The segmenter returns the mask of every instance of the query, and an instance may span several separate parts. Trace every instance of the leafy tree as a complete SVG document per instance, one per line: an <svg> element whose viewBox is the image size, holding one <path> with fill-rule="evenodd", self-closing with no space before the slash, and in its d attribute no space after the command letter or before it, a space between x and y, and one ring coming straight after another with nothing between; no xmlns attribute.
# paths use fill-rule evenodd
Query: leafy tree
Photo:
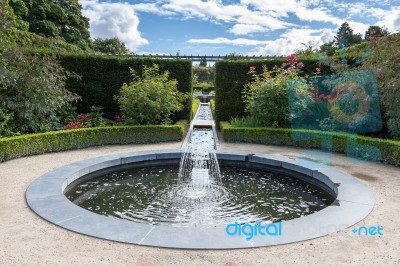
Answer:
<svg viewBox="0 0 400 266"><path fill-rule="evenodd" d="M208 82L213 83L215 79L215 67L207 67L197 66L193 66L193 72L196 78L194 81L195 82Z"/></svg>
<svg viewBox="0 0 400 266"><path fill-rule="evenodd" d="M395 33L378 39L371 45L372 51L371 56L363 63L362 68L375 70L376 76L378 83L378 89L382 112L386 121L386 125L392 138L400 139L400 107L399 103L400 95L400 73L398 70L400 67L400 42L400 33Z"/></svg>
<svg viewBox="0 0 400 266"><path fill-rule="evenodd" d="M97 52L107 54L111 54L115 55L118 54L125 55L130 53L125 44L117 38L104 38L106 39L99 38L95 38L93 42L94 51Z"/></svg>
<svg viewBox="0 0 400 266"><path fill-rule="evenodd" d="M23 20L23 17L26 17L28 13L28 9L25 4L23 0L10 0L9 3L13 10L15 15L15 24L16 28L24 31L28 31L29 27L29 23L28 22Z"/></svg>
<svg viewBox="0 0 400 266"><path fill-rule="evenodd" d="M377 38L385 36L387 36L389 33L387 29L383 27L375 26L370 26L366 32L365 35L365 40L370 41L372 37L373 38Z"/></svg>
<svg viewBox="0 0 400 266"><path fill-rule="evenodd" d="M340 48L347 47L352 45L361 43L362 42L362 38L360 34L354 34L353 31L347 22L344 22L340 27L335 37L335 46Z"/></svg>
<svg viewBox="0 0 400 266"><path fill-rule="evenodd" d="M159 66L156 64L150 67L144 66L142 77L138 76L134 70L130 68L133 80L130 84L124 83L119 94L116 98L118 102L125 120L129 124L167 124L171 122L170 118L173 113L182 110L184 106L182 103L187 99L188 95L179 92L177 88L177 80L169 80L169 72L167 71L160 74Z"/></svg>
<svg viewBox="0 0 400 266"><path fill-rule="evenodd" d="M78 99L79 97L65 89L65 83L68 75L59 64L51 57L40 57L28 55L24 55L18 51L8 50L0 54L0 118L5 119L6 124L2 123L2 132L26 133L44 131L57 128L61 125L58 124L57 112L67 103Z"/></svg>
<svg viewBox="0 0 400 266"><path fill-rule="evenodd" d="M15 16L13 12L13 10L10 6L8 2L8 0L3 0L1 1L0 2L0 35L2 32L3 34L5 30L15 25Z"/></svg>
<svg viewBox="0 0 400 266"><path fill-rule="evenodd" d="M23 19L29 26L29 31L45 37L62 37L66 42L77 46L84 50L90 50L92 46L90 39L90 34L88 30L89 26L89 22L88 18L84 17L81 12L82 7L78 2L78 0L34 0L11 0L10 4L13 8L17 18ZM21 25L20 28L25 26Z"/></svg>
<svg viewBox="0 0 400 266"><path fill-rule="evenodd" d="M331 56L334 55L337 49L334 45L334 41L330 42L324 44L320 46L320 52L326 54L327 56Z"/></svg>
<svg viewBox="0 0 400 266"><path fill-rule="evenodd" d="M21 50L29 50L29 53L34 53L36 49L58 52L63 52L84 53L79 47L65 42L61 37L55 38L48 38L23 30L23 24L26 23L15 15L13 8L9 4L8 0L0 0L0 51L3 51L11 47L17 47ZM24 2L20 0L10 0L10 3L15 3L19 1L22 10L17 14L24 14Z"/></svg>
<svg viewBox="0 0 400 266"><path fill-rule="evenodd" d="M240 59L241 55L234 52L230 53L226 55L225 56L226 59L231 60L236 60Z"/></svg>
<svg viewBox="0 0 400 266"><path fill-rule="evenodd" d="M199 66L203 67L207 67L207 61L206 57L202 57L200 61Z"/></svg>

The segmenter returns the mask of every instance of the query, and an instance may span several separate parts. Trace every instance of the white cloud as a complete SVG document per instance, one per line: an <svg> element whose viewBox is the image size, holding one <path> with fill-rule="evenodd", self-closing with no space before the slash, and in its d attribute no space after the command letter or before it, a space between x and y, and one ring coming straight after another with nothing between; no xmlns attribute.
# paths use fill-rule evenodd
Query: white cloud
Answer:
<svg viewBox="0 0 400 266"><path fill-rule="evenodd" d="M307 1L285 0L286 1L278 0L242 0L241 3L257 9L266 14L280 18L288 17L290 13L298 17L302 21L312 22L315 21L326 22L330 22L336 24L340 23L340 19L334 16L326 9L322 7L315 7L320 1Z"/></svg>
<svg viewBox="0 0 400 266"><path fill-rule="evenodd" d="M235 24L229 31L232 33L238 35L246 35L252 33L260 32L264 32L267 30L266 28L259 25L253 24Z"/></svg>
<svg viewBox="0 0 400 266"><path fill-rule="evenodd" d="M249 52L248 55L266 55L273 56L288 55L297 51L302 50L306 47L303 44L310 45L314 48L319 48L322 44L333 40L335 33L330 29L315 30L309 29L291 29L281 35L281 37L275 40L267 41L265 45L261 47L258 47Z"/></svg>
<svg viewBox="0 0 400 266"><path fill-rule="evenodd" d="M135 13L133 6L127 3L118 3L100 2L97 0L80 0L79 2L83 8L83 15L90 19L90 32L92 38L109 38L116 37L125 43L130 50L135 51L142 46L148 44L148 40L142 37L140 31L138 30L139 20Z"/></svg>
<svg viewBox="0 0 400 266"><path fill-rule="evenodd" d="M190 19L211 21L213 23L223 25L227 33L239 37L247 36L247 38L231 38L225 37L210 39L190 39L188 43L205 44L216 44L246 46L260 46L252 50L250 54L260 53L266 55L285 55L305 47L300 43L307 43L316 48L322 44L332 40L335 33L331 30L337 30L341 24L347 20L354 33L364 34L370 23L381 26L385 26L392 32L400 30L400 7L393 4L393 1L381 0L378 5L373 0L349 2L340 0L242 0L234 2L219 0L170 0L136 1L136 4L131 4L126 0L119 2L99 2L102 0L78 0L84 7L83 14L91 19L91 37L117 37L126 43L129 48L134 51L149 43L141 34L138 28L139 23L138 12L143 12L186 20ZM286 30L277 40L252 40L249 36L256 33L270 33L279 30ZM324 29L330 25L332 25L332 29ZM389 7L387 3L392 3Z"/></svg>
<svg viewBox="0 0 400 266"><path fill-rule="evenodd" d="M189 43L204 44L224 44L228 45L245 46L254 46L264 44L269 42L267 41L263 41L247 39L243 38L231 39L220 37L219 38L211 39L192 39L188 40Z"/></svg>
<svg viewBox="0 0 400 266"><path fill-rule="evenodd" d="M271 30L284 29L293 25L275 17L273 14L269 14L255 10L251 10L244 4L230 4L224 5L222 1L214 0L205 1L197 0L188 1L186 0L169 0L168 2L161 5L161 9L175 13L179 13L186 19L198 18L211 21L215 23L231 23L235 25L228 31L236 35L241 35L256 32L263 32Z"/></svg>
<svg viewBox="0 0 400 266"><path fill-rule="evenodd" d="M176 14L175 12L170 11L162 9L157 3L141 3L137 4L133 4L131 5L135 11L140 12L152 13L157 15L168 16L172 16Z"/></svg>
<svg viewBox="0 0 400 266"><path fill-rule="evenodd" d="M282 37L275 40L255 40L243 38L231 39L221 37L212 39L190 39L189 42L199 44L219 44L239 46L260 46L251 50L247 55L287 55L303 49L305 48L304 44L317 48L325 43L333 40L335 33L330 29L312 30L314 29L290 29L280 36Z"/></svg>
<svg viewBox="0 0 400 266"><path fill-rule="evenodd" d="M390 32L400 31L400 6L392 5L389 9L385 9L381 8L382 7L388 5L389 1L380 1L380 3L381 7L369 6L367 3L363 3L359 2L350 4L351 3L341 3L340 5L346 8L346 12L350 15L350 17L354 20L361 17L367 18L371 21L377 21L373 25L383 26L387 27ZM359 33L364 34L367 29L369 25L363 23L352 21L352 23L349 22L355 33Z"/></svg>
<svg viewBox="0 0 400 266"><path fill-rule="evenodd" d="M384 15L380 18L377 24L378 25L387 27L390 32L399 32L400 30L400 8L398 5L397 7L393 7L390 11L386 11Z"/></svg>
<svg viewBox="0 0 400 266"><path fill-rule="evenodd" d="M240 5L223 5L220 1L214 0L206 1L206 2L199 0L193 0L189 1L185 0L173 0L166 3L162 5L162 9L181 14L187 19L192 18L199 18L207 20L219 21L226 22L233 22L236 16L240 15L243 10Z"/></svg>
<svg viewBox="0 0 400 266"><path fill-rule="evenodd" d="M368 30L369 26L368 24L363 23L350 20L349 20L347 21L349 25L353 31L354 34L361 34L363 38L365 33Z"/></svg>

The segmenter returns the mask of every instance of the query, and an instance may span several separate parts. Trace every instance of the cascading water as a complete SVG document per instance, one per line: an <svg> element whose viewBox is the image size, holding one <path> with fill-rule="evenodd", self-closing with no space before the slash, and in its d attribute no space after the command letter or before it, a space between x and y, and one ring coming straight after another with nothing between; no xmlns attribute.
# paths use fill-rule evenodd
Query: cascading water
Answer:
<svg viewBox="0 0 400 266"><path fill-rule="evenodd" d="M215 152L215 141L213 127L194 127L190 133L189 140L181 160L178 177L178 182L173 195L177 200L184 201L198 201L202 202L221 201L228 199L228 194L222 185L221 176L217 158ZM196 126L196 122L204 126L205 124L212 125L212 119L211 110L209 105L201 104L193 123L193 126Z"/></svg>

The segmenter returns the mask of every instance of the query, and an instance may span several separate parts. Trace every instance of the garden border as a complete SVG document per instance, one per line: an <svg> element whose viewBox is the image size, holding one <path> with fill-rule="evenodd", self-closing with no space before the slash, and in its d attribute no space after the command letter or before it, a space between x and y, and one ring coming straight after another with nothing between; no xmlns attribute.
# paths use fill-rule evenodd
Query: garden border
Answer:
<svg viewBox="0 0 400 266"><path fill-rule="evenodd" d="M118 144L128 144L151 143L173 141L181 141L185 135L188 128L188 121L182 120L173 125L149 125L127 126L122 126L102 127L55 131L4 138L0 138L0 162L22 157L46 153L85 148L95 146Z"/></svg>

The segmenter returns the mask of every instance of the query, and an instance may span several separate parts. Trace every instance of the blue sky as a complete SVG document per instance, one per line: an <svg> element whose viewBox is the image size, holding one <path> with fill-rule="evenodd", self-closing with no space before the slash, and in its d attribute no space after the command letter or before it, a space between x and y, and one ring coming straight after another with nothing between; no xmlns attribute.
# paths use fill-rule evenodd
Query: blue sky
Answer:
<svg viewBox="0 0 400 266"><path fill-rule="evenodd" d="M400 30L400 0L361 1L317 0L168 0L141 1L129 0L124 1L114 0L78 0L83 8L83 14L90 19L90 30L92 38L107 38L116 37L125 42L130 50L140 54L174 54L178 53L189 55L223 55L234 52L245 55L286 55L305 48L304 43L315 48L332 40L341 24L346 21L350 24L355 33L364 34L369 25L386 26L390 32L396 32Z"/></svg>

